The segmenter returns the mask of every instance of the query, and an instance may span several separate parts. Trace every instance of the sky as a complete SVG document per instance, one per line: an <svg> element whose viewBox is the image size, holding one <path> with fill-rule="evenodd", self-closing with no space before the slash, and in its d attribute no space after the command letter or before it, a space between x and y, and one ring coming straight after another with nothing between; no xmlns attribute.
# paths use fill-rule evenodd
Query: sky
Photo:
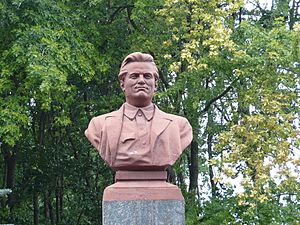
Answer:
<svg viewBox="0 0 300 225"><path fill-rule="evenodd" d="M250 5L256 4L257 1L258 1L261 7L265 8L265 7L269 9L271 8L272 4L272 0L246 0L246 2L248 2L246 5L246 7L251 7L249 8L253 7Z"/></svg>

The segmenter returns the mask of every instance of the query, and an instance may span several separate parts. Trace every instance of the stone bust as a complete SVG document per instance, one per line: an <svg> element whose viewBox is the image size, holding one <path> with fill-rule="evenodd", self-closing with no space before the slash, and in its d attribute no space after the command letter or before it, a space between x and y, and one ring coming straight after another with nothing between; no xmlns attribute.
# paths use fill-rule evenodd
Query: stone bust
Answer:
<svg viewBox="0 0 300 225"><path fill-rule="evenodd" d="M115 170L165 170L167 166L174 164L185 148L189 145L192 140L192 130L191 126L186 118L166 113L160 110L152 101L153 96L157 88L157 83L160 76L152 55L136 52L127 56L122 62L119 74L120 85L125 95L126 101L119 110L92 118L85 132L87 138L97 150L102 158Z"/></svg>

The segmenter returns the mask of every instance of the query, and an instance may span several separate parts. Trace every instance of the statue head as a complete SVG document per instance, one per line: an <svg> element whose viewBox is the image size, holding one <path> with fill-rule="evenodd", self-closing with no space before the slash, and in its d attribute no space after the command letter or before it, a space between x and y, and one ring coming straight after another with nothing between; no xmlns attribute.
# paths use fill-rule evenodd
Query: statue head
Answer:
<svg viewBox="0 0 300 225"><path fill-rule="evenodd" d="M126 102L134 106L139 107L143 107L147 106L151 104L154 93L157 89L157 84L159 76L157 67L151 55L138 52L134 52L136 53L129 54L123 61L121 65L120 71L118 76L120 81L120 85L125 94Z"/></svg>

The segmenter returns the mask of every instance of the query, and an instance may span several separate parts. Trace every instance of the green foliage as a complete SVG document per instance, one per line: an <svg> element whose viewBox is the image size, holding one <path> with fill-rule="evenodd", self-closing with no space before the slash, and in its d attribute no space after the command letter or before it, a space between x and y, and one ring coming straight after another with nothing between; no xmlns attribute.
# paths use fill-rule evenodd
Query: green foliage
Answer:
<svg viewBox="0 0 300 225"><path fill-rule="evenodd" d="M123 100L117 77L120 62L126 54L135 50L152 53L160 70L159 92L155 96L156 103L166 111L187 117L194 128L194 144L174 166L175 182L181 187L186 201L186 223L191 224L295 224L299 221L299 91L300 57L299 12L292 11L296 6L285 1L275 1L272 9L263 9L259 2L250 9L245 8L245 2L229 0L223 1L166 0L152 1L141 0L121 1L97 0L87 1L16 0L0 2L0 159L4 166L0 168L2 186L10 185L13 190L11 197L1 200L0 222L21 224L101 224L101 201L104 188L113 182L113 173L104 163L85 138L83 133L91 117L114 110L122 104ZM186 191L193 178L195 187ZM200 174L199 178L192 177L193 172ZM39 223L33 217L38 214Z"/></svg>
<svg viewBox="0 0 300 225"><path fill-rule="evenodd" d="M194 192L188 193L183 192L184 194L185 203L187 207L186 208L186 224L189 225L195 225L199 224L199 213L201 208L200 207L199 201L198 201Z"/></svg>
<svg viewBox="0 0 300 225"><path fill-rule="evenodd" d="M238 221L237 220L233 214L233 210L235 211L237 210L232 207L235 205L235 199L233 198L231 199L213 199L205 204L203 208L203 215L198 224L208 225L227 224L236 224L235 221Z"/></svg>

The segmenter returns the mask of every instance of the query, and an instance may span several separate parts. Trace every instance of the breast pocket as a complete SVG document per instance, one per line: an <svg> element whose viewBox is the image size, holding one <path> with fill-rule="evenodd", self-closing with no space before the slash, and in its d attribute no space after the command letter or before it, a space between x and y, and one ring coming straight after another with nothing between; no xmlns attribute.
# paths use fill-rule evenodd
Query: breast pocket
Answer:
<svg viewBox="0 0 300 225"><path fill-rule="evenodd" d="M125 143L136 140L136 134L132 132L125 132L123 135L122 133L120 139L122 143Z"/></svg>

